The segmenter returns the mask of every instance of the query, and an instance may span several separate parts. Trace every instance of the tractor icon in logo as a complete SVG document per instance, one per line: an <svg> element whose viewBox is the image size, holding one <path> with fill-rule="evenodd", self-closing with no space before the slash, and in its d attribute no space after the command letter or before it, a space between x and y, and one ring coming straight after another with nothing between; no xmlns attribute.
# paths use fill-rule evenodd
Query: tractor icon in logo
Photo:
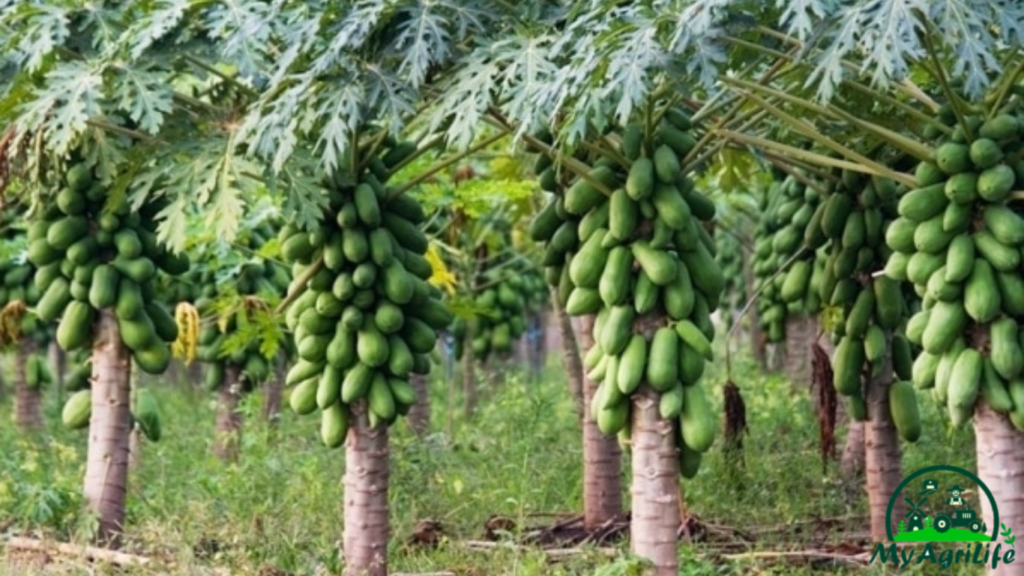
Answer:
<svg viewBox="0 0 1024 576"><path fill-rule="evenodd" d="M961 497L963 491L957 484L948 490L952 495L946 502L945 512L937 514L934 521L935 530L943 534L952 527L968 528L971 532L978 533L982 528L982 524L977 515Z"/></svg>
<svg viewBox="0 0 1024 576"><path fill-rule="evenodd" d="M920 470L917 475L929 474L913 487L908 485L913 476L903 482L890 501L890 514L897 497L906 504L900 518L891 517L893 532L892 540L899 542L971 542L992 541L994 535L989 535L987 525L980 514L981 507L972 499L983 494L991 498L990 491L969 473L950 467L934 467ZM965 483L966 479L975 483Z"/></svg>

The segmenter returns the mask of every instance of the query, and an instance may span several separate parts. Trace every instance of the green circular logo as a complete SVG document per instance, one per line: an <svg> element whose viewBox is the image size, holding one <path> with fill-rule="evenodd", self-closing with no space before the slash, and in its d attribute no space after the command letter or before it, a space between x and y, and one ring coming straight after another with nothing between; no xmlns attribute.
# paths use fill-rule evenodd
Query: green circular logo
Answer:
<svg viewBox="0 0 1024 576"><path fill-rule="evenodd" d="M915 479L925 474L942 471L960 474L974 481L980 489L984 491L991 505L993 516L993 521L991 541L997 541L1000 525L997 504L989 488L973 473L958 467L946 465L937 465L920 469L904 479L898 486L893 493L888 504L886 516L886 528L888 541L896 541L892 532L892 521L891 516L896 501L906 486Z"/></svg>

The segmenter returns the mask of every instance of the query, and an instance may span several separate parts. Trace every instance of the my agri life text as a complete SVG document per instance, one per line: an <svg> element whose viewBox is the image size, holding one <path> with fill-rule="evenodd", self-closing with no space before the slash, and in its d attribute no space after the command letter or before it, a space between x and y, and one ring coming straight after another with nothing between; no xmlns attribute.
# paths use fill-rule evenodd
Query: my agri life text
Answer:
<svg viewBox="0 0 1024 576"><path fill-rule="evenodd" d="M919 556L914 561L916 550L908 548L899 550L894 542L886 549L885 544L878 543L868 563L874 563L879 557L882 564L890 560L900 568L906 567L913 563L920 564L926 560L939 565L944 569L948 568L953 564L974 564L981 565L990 564L993 571L1001 561L1004 564L1012 564L1015 559L1015 550L1010 549L1001 555L1002 543L996 545L994 551L990 551L990 543L978 543L973 547L969 543L965 548L957 550L948 549L939 551L935 550L932 543L927 543Z"/></svg>

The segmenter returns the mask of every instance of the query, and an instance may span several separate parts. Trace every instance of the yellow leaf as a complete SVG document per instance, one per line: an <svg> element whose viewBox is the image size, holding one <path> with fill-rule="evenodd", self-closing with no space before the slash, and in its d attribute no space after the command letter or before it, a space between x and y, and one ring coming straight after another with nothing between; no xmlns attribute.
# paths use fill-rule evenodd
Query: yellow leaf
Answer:
<svg viewBox="0 0 1024 576"><path fill-rule="evenodd" d="M199 334L199 314L195 307L187 302L182 302L177 305L175 312L175 320L178 327L178 337L172 344L172 354L188 365L195 359L197 350Z"/></svg>
<svg viewBox="0 0 1024 576"><path fill-rule="evenodd" d="M436 242L431 242L425 256L432 268L432 275L427 281L433 285L444 288L450 294L455 294L456 279L455 275L449 271L440 255Z"/></svg>

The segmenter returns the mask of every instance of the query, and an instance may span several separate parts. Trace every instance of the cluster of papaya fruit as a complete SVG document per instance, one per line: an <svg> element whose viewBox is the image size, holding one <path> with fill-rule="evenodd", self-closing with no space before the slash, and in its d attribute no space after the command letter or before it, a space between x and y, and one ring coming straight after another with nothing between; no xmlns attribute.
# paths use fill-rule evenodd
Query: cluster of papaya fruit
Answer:
<svg viewBox="0 0 1024 576"><path fill-rule="evenodd" d="M837 343L833 359L833 383L837 392L847 398L849 412L855 420L867 420L866 386L872 386L874 378L896 376L888 390L890 415L901 437L912 442L920 437L921 425L916 395L909 381L912 376L912 353L910 344L902 333L910 308L899 283L881 273L890 252L885 242L885 235L896 215L897 185L893 180L875 177L869 178L853 171L843 171L828 185L829 194L815 212L805 234L807 245L813 249L824 249L826 256L819 284L819 298L832 313L825 322Z"/></svg>
<svg viewBox="0 0 1024 576"><path fill-rule="evenodd" d="M147 203L137 212L132 211L125 196L108 196L108 189L94 177L88 165L80 161L65 171L63 186L40 216L28 225L28 259L37 267L34 277L35 288L43 292L35 308L39 319L47 323L60 319L55 340L66 352L87 347L93 336L93 323L99 311L111 309L116 316L121 339L140 368L151 375L165 371L172 357L168 343L176 340L178 328L174 318L156 298L156 280L158 269L172 275L181 274L190 268L187 256L171 254L156 241L154 216L164 207L156 202Z"/></svg>
<svg viewBox="0 0 1024 576"><path fill-rule="evenodd" d="M715 258L716 245L703 224L715 217L715 205L698 191L682 169L681 161L696 145L689 116L681 109L671 108L648 135L640 122L624 127L617 155L626 160L625 166L605 156L595 162L592 171L564 188L541 172L541 187L565 192L554 196L531 224L530 235L534 240L548 243L543 260L547 281L557 287L558 296L570 316L594 314L593 344L583 360L590 378L600 383L590 408L602 433L619 435L620 443L629 444L631 399L645 383L659 399L661 417L673 424L682 474L689 479L699 470L701 455L712 445L718 422L699 382L712 353L713 325L710 318L722 295L725 280Z"/></svg>
<svg viewBox="0 0 1024 576"><path fill-rule="evenodd" d="M820 280L825 265L816 250L803 249L805 234L819 205L821 195L819 191L792 175L785 176L775 173L776 178L763 189L760 198L762 215L756 236L753 269L758 286L763 286L756 303L762 329L770 342L784 341L787 316L817 314L821 309ZM801 252L784 273L776 274L797 252Z"/></svg>
<svg viewBox="0 0 1024 576"><path fill-rule="evenodd" d="M744 260L743 245L734 232L726 231L722 227L717 227L713 236L717 247L717 259L721 268L725 281L723 293L723 300L720 304L718 311L724 324L729 326L733 324L737 310L742 309L747 299L747 288L744 276Z"/></svg>
<svg viewBox="0 0 1024 576"><path fill-rule="evenodd" d="M389 425L407 412L417 398L408 375L429 373L438 331L450 325L453 316L441 300L441 292L427 282L433 270L425 256L429 241L418 227L426 218L418 201L385 185L392 169L415 151L415 144L389 141L390 149L365 161L366 168L329 183L327 218L315 231L303 231L291 224L284 226L279 237L285 259L293 263L293 284L288 292L304 291L286 311L286 324L293 334L299 359L286 376L286 384L295 385L289 400L292 410L303 415L321 409L321 440L329 447L339 447L347 436L353 403L366 398L369 426Z"/></svg>
<svg viewBox="0 0 1024 576"><path fill-rule="evenodd" d="M478 313L467 320L457 317L453 322L451 328L455 341L455 358L461 358L467 335L472 335L471 343L474 359L486 361L491 354L505 355L511 352L516 341L523 336L528 328L528 315L537 313L547 300L547 287L542 276L531 267L501 266L496 259L497 265L481 274L479 285L482 289L473 300Z"/></svg>
<svg viewBox="0 0 1024 576"><path fill-rule="evenodd" d="M946 408L953 425L960 426L971 418L977 400L982 397L991 408L1007 414L1018 429L1024 430L1024 353L1020 323L1024 316L1024 278L1020 273L1024 243L1024 223L1012 192L1024 188L1024 162L1019 155L1024 146L1024 109L1016 98L989 117L978 112L967 116L961 126L949 106L944 107L937 119L950 129L939 137L932 161L921 162L916 169L917 186L899 199L898 216L887 231L886 242L893 251L885 270L890 278L911 283L922 300L922 308L908 321L906 337L922 348L913 365L913 380L918 389L929 389L938 406Z"/></svg>
<svg viewBox="0 0 1024 576"><path fill-rule="evenodd" d="M224 383L226 374L237 370L236 383L243 392L250 392L269 377L273 369L272 360L267 358L262 351L265 341L259 328L262 323L272 322L272 305L280 300L288 290L290 279L287 267L273 260L254 255L245 262L234 264L225 269L208 268L198 273L195 284L199 287L200 296L194 303L203 321L199 334L197 359L209 365L204 377L207 390L217 390ZM273 237L273 231L269 222L265 222L238 240L253 254L258 254L261 247ZM242 334L249 334L243 347L232 336L249 327L256 328Z"/></svg>
<svg viewBox="0 0 1024 576"><path fill-rule="evenodd" d="M0 258L0 276L3 280L0 290L0 310L7 308L9 304L21 302L28 307L36 307L42 293L34 279L36 268L24 254L27 246L26 235L20 225L24 219L24 214L17 205L7 205L0 214L0 243L9 257ZM25 384L33 389L54 382L54 373L50 366L46 352L54 337L55 328L52 324L40 322L37 316L28 308L8 311L8 315L0 314L0 344L14 344L26 347L29 353L25 361ZM70 368L64 382L65 389L72 391L87 387L91 371L88 354L72 353L69 364ZM8 323L17 323L9 327Z"/></svg>
<svg viewBox="0 0 1024 576"><path fill-rule="evenodd" d="M25 217L19 205L4 205L0 210L0 346L22 341L26 337L30 339L42 349L53 337L52 327L40 322L35 314L27 313L29 308L37 304L41 294L40 290L33 281L35 266L25 257L26 235L19 221Z"/></svg>
<svg viewBox="0 0 1024 576"><path fill-rule="evenodd" d="M54 380L53 375L46 358L44 354L37 352L28 356L25 360L25 384L30 388L37 389L46 384L53 384Z"/></svg>
<svg viewBox="0 0 1024 576"><path fill-rule="evenodd" d="M68 354L68 363L69 367L64 376L64 389L70 392L75 392L90 387L90 380L92 372L91 359L91 350L85 349L81 349Z"/></svg>

